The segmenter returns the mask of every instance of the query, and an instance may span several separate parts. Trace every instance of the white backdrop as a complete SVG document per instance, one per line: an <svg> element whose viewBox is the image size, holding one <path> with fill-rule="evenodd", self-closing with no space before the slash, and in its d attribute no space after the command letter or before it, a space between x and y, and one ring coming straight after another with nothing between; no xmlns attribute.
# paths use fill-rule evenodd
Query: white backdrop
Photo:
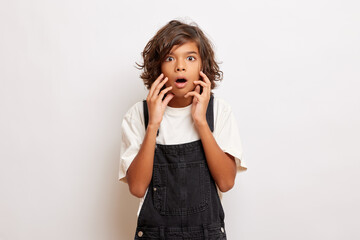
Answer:
<svg viewBox="0 0 360 240"><path fill-rule="evenodd" d="M71 0L57 1L35 0L1 0L0 8L0 240L108 240L131 239L135 231L138 200L130 194L126 185L118 181L118 169L121 119L130 106L146 97L147 92L139 76L141 72L134 67L136 61L141 62L140 54L147 42L162 25L175 18L196 21L215 44L216 55L224 74L224 80L214 93L231 104L239 125L248 171L238 174L234 188L224 195L223 203L225 208L228 239L265 240L278 240L359 239L360 186L360 136L360 45L360 3L355 0L330 0L224 1L157 1Z"/></svg>

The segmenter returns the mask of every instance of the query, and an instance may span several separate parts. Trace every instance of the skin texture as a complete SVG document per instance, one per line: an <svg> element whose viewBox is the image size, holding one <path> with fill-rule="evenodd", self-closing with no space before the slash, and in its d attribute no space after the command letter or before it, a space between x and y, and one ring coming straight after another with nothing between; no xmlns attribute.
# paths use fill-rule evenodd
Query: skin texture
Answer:
<svg viewBox="0 0 360 240"><path fill-rule="evenodd" d="M195 127L198 132L202 142L210 172L221 192L225 192L231 189L234 185L236 173L236 164L233 156L223 152L216 142L208 125L206 119L206 112L211 93L211 83L207 76L201 70L201 61L197 46L194 42L187 42L180 46L174 46L166 59L161 66L162 74L155 80L150 89L147 97L147 101L149 112L149 122L143 142L137 155L129 167L126 175L130 192L135 196L140 198L144 196L147 188L150 183L152 176L153 165L157 131L161 123L166 106L177 107L184 107L192 104L191 112ZM187 85L183 88L176 88L175 80L180 76L187 78ZM203 90L200 95L200 85ZM165 84L166 88L160 91ZM161 99L167 94L164 100Z"/></svg>

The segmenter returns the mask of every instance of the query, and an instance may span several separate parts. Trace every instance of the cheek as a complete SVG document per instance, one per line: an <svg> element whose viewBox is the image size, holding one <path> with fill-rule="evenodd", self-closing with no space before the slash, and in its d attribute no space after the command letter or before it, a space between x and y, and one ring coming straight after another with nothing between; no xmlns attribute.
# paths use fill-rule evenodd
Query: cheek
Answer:
<svg viewBox="0 0 360 240"><path fill-rule="evenodd" d="M200 71L203 70L201 64L199 64L198 67L197 71L198 69L197 73L198 71L198 76L200 80Z"/></svg>
<svg viewBox="0 0 360 240"><path fill-rule="evenodd" d="M170 63L163 63L161 66L161 72L165 74L165 73L169 73L171 68L172 67Z"/></svg>
<svg viewBox="0 0 360 240"><path fill-rule="evenodd" d="M164 73L165 69L162 63L160 70L161 70L161 73Z"/></svg>
<svg viewBox="0 0 360 240"><path fill-rule="evenodd" d="M165 84L165 88L166 87L172 86L171 85L168 80Z"/></svg>

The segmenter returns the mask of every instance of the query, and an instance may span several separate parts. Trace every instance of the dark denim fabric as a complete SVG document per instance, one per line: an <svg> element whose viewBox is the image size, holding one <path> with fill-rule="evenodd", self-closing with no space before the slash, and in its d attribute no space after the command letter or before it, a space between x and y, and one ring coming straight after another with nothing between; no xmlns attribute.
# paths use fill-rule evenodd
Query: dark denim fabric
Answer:
<svg viewBox="0 0 360 240"><path fill-rule="evenodd" d="M216 186L208 168L204 150L200 139L190 143L171 145L166 145L156 144L152 179L149 186L148 191L139 215L137 227L135 235L135 239L168 239L175 240L179 239L204 240L226 240L226 235L224 223L224 212L218 195ZM213 97L211 97L207 111L207 120L210 128L213 132ZM148 123L147 106L145 100L144 103L145 123Z"/></svg>

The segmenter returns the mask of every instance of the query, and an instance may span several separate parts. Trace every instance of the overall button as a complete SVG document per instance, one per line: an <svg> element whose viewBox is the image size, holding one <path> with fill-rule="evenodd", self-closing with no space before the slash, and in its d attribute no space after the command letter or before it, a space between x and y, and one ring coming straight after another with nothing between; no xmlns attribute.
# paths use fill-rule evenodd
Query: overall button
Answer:
<svg viewBox="0 0 360 240"><path fill-rule="evenodd" d="M157 191L157 188L155 187L154 186L153 191Z"/></svg>
<svg viewBox="0 0 360 240"><path fill-rule="evenodd" d="M143 232L141 231L138 232L138 237L142 237L143 236Z"/></svg>
<svg viewBox="0 0 360 240"><path fill-rule="evenodd" d="M223 227L220 228L222 229L220 229L223 234L225 232Z"/></svg>

